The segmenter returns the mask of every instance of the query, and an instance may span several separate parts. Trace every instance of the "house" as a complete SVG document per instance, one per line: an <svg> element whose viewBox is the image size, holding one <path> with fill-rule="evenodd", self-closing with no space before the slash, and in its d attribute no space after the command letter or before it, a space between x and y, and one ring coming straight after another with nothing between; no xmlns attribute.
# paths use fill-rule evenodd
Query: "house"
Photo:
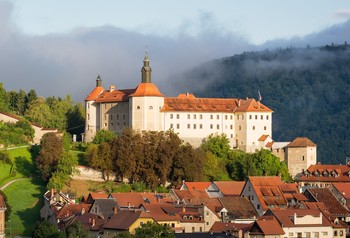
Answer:
<svg viewBox="0 0 350 238"><path fill-rule="evenodd" d="M101 216L104 220L108 220L109 219L115 214L116 214L118 209L116 201L113 199L107 198L105 199L95 199L89 211L91 213Z"/></svg>
<svg viewBox="0 0 350 238"><path fill-rule="evenodd" d="M244 181L213 181L210 185L206 190L210 197L216 197L235 196L240 196L241 193L245 183Z"/></svg>
<svg viewBox="0 0 350 238"><path fill-rule="evenodd" d="M255 152L255 150L261 148L259 138L263 135L272 136L272 110L257 100L250 98L243 99L235 98L198 98L190 93L186 93L180 94L176 97L166 97L152 81L152 71L147 51L141 69L141 82L135 88L129 89L118 89L112 85L106 90L102 85L102 80L99 75L96 80L96 86L85 99L86 116L85 131L85 141L91 142L97 131L104 129L113 131L119 134L126 127L142 131L165 131L172 129L183 140L190 143L195 146L200 145L203 139L207 137L211 134L225 134L229 140L230 145L248 152Z"/></svg>
<svg viewBox="0 0 350 238"><path fill-rule="evenodd" d="M144 193L137 193L133 192L131 193L113 193L109 194L108 198L113 198L116 202L118 206L119 209L129 209L127 210L134 209L138 209L141 205L146 204L159 204L172 202L172 200L167 194L151 193L142 192Z"/></svg>
<svg viewBox="0 0 350 238"><path fill-rule="evenodd" d="M350 183L350 165L341 165L323 164L317 163L319 164L312 165L302 172L302 175L296 179L303 191L310 187L327 187L334 183Z"/></svg>
<svg viewBox="0 0 350 238"><path fill-rule="evenodd" d="M270 229L280 232L282 228L284 234L283 237L321 237L319 238L328 237L333 237L334 231L332 224L327 218L320 210L316 209L277 209L275 210L268 210L259 220L260 222L265 220L272 219L276 222L272 225L271 223ZM341 237L345 237L345 228L343 232ZM249 234L252 235L252 232Z"/></svg>
<svg viewBox="0 0 350 238"><path fill-rule="evenodd" d="M102 237L108 238L115 237L119 234L117 233L130 232L131 234L135 234L135 229L139 227L148 222L155 222L153 218L150 215L143 211L139 210L120 210L115 214L102 226L104 231L104 236Z"/></svg>
<svg viewBox="0 0 350 238"><path fill-rule="evenodd" d="M286 160L287 166L290 174L293 178L302 176L302 172L307 169L312 165L315 165L317 162L317 145L309 139L305 137L297 137L290 143L286 147L286 156L287 154Z"/></svg>
<svg viewBox="0 0 350 238"><path fill-rule="evenodd" d="M308 198L310 202L323 202L325 205L326 203L327 211L332 221L336 218L338 218L338 219L346 222L350 222L350 214L349 209L345 208L337 199L332 193L329 188L308 188L305 192L304 190L304 195Z"/></svg>
<svg viewBox="0 0 350 238"><path fill-rule="evenodd" d="M35 144L40 144L41 139L44 134L49 133L58 133L58 129L46 128L43 127L35 123L30 122L31 127L34 129L34 135L32 143ZM0 112L0 121L12 123L16 123L18 121L23 120L23 119L17 116L10 114L2 112Z"/></svg>
<svg viewBox="0 0 350 238"><path fill-rule="evenodd" d="M67 225L71 224L76 221L83 225L89 232L89 237L94 238L98 238L102 237L103 233L103 229L102 226L104 225L105 221L101 216L94 214L85 212L87 213L77 216L73 219Z"/></svg>
<svg viewBox="0 0 350 238"><path fill-rule="evenodd" d="M48 221L53 224L57 225L60 230L64 230L65 229L67 225L71 224L71 221L75 219L75 217L83 215L89 211L91 205L89 204L66 204L61 207L59 206L51 206L52 210L52 214L49 218L48 216Z"/></svg>
<svg viewBox="0 0 350 238"><path fill-rule="evenodd" d="M250 223L256 220L258 216L258 215L254 208L252 204L248 199L247 197L239 197L233 196L235 197L225 197L219 198L219 200L223 206L224 209L221 213L221 218L223 222L233 222L237 221L246 223Z"/></svg>
<svg viewBox="0 0 350 238"><path fill-rule="evenodd" d="M102 192L91 192L93 193L89 193L89 194L84 202L88 204L92 204L93 203L95 199L104 199L108 198L108 195Z"/></svg>
<svg viewBox="0 0 350 238"><path fill-rule="evenodd" d="M350 210L350 183L333 183L328 187L329 189L335 197L343 206L349 210Z"/></svg>
<svg viewBox="0 0 350 238"><path fill-rule="evenodd" d="M144 211L148 214L159 224L163 225L167 225L173 229L174 230L179 229L180 227L180 216L175 208L174 204L153 204L145 203L141 205L140 210Z"/></svg>
<svg viewBox="0 0 350 238"><path fill-rule="evenodd" d="M241 196L247 197L260 217L269 209L280 208L286 208L288 203L287 199L283 195L283 193L280 187L283 183L280 177L276 176L250 176L246 182L242 191Z"/></svg>
<svg viewBox="0 0 350 238"><path fill-rule="evenodd" d="M0 238L4 238L5 236L5 216L6 206L5 201L2 195L0 193Z"/></svg>
<svg viewBox="0 0 350 238"><path fill-rule="evenodd" d="M181 185L180 190L206 190L211 184L211 182L189 182L183 181L182 186Z"/></svg>
<svg viewBox="0 0 350 238"><path fill-rule="evenodd" d="M245 223L225 222L215 222L212 227L210 231L215 234L224 234L231 237L240 238L248 238L249 236L249 232L251 229L254 223L254 222L249 223Z"/></svg>
<svg viewBox="0 0 350 238"><path fill-rule="evenodd" d="M282 228L277 219L273 216L263 216L265 217L259 219L253 223L250 230L248 231L249 237L270 238L274 238L285 237L284 235L286 234L284 230ZM293 237L297 237L295 236L290 236Z"/></svg>

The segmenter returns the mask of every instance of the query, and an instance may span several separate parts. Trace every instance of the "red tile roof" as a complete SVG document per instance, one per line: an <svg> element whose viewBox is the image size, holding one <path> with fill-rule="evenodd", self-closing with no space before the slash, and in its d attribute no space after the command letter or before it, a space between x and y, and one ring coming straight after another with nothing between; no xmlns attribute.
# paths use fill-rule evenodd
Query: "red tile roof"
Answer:
<svg viewBox="0 0 350 238"><path fill-rule="evenodd" d="M250 99L248 98L244 100L241 99L238 104L239 104L237 110L236 108L236 112L272 112L272 110L260 102L255 100L256 99Z"/></svg>
<svg viewBox="0 0 350 238"><path fill-rule="evenodd" d="M257 140L260 141L264 141L270 136L268 135L263 135Z"/></svg>
<svg viewBox="0 0 350 238"><path fill-rule="evenodd" d="M333 185L338 191L345 199L350 199L350 183L333 183Z"/></svg>
<svg viewBox="0 0 350 238"><path fill-rule="evenodd" d="M122 230L128 231L131 225L140 218L151 218L151 216L145 212L144 211L136 210L121 210L110 218L103 227L103 228L107 229Z"/></svg>
<svg viewBox="0 0 350 238"><path fill-rule="evenodd" d="M295 138L292 142L287 145L287 147L317 147L317 145L309 139L305 137L297 137L299 138Z"/></svg>
<svg viewBox="0 0 350 238"><path fill-rule="evenodd" d="M223 194L225 196L238 196L240 195L245 184L245 182L243 181L217 181L213 182L220 190Z"/></svg>
<svg viewBox="0 0 350 238"><path fill-rule="evenodd" d="M143 204L143 206L146 210L146 213L150 215L155 221L180 221L180 216L177 212L173 204Z"/></svg>
<svg viewBox="0 0 350 238"><path fill-rule="evenodd" d="M136 90L132 89L124 89L122 90L104 91L94 100L97 102L125 102L129 100L129 96Z"/></svg>
<svg viewBox="0 0 350 238"><path fill-rule="evenodd" d="M277 220L277 219L272 216L264 216L256 221L253 226L250 233L249 232L250 236L253 236L258 234L262 234L266 236L271 235L284 235L285 233L283 229ZM259 228L258 230L253 228L255 227Z"/></svg>
<svg viewBox="0 0 350 238"><path fill-rule="evenodd" d="M91 206L91 204L66 204L59 210L58 211L56 215L56 219L61 219L72 216L73 215L81 215L88 212Z"/></svg>
<svg viewBox="0 0 350 238"><path fill-rule="evenodd" d="M234 219L253 219L257 217L258 215L250 201L249 201L247 197L224 197L219 199L225 209L228 211L228 215Z"/></svg>
<svg viewBox="0 0 350 238"><path fill-rule="evenodd" d="M304 172L300 178L297 178L298 181L309 182L327 182L331 183L346 182L350 182L350 166L346 165L326 165L318 164L316 165L312 165L305 171Z"/></svg>
<svg viewBox="0 0 350 238"><path fill-rule="evenodd" d="M317 209L279 209L277 210L270 210L270 212L279 222L283 227L299 227L297 226L305 227L306 225L317 226L331 226L331 224L329 220L323 215L321 215L321 211ZM294 223L292 218L296 215L298 217L310 216L317 217L323 216L322 217L322 224L302 224Z"/></svg>
<svg viewBox="0 0 350 238"><path fill-rule="evenodd" d="M135 90L135 92L129 96L135 97L146 96L151 96L164 97L164 96L159 90L155 84L151 83L140 83Z"/></svg>
<svg viewBox="0 0 350 238"><path fill-rule="evenodd" d="M244 233L250 230L254 223L253 222L251 223L246 224L244 223L224 222L215 222L211 228L210 231L213 232L218 232L237 231L241 231Z"/></svg>
<svg viewBox="0 0 350 238"><path fill-rule="evenodd" d="M97 86L97 88L96 86L85 99L85 101L95 100L104 90L105 89L101 86Z"/></svg>
<svg viewBox="0 0 350 238"><path fill-rule="evenodd" d="M188 189L189 190L204 190L208 188L210 186L211 182L184 182L184 184Z"/></svg>

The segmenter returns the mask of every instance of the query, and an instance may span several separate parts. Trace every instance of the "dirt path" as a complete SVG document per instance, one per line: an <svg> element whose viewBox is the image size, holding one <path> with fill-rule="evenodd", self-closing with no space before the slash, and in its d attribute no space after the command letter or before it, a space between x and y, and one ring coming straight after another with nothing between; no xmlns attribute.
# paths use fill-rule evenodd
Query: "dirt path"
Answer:
<svg viewBox="0 0 350 238"><path fill-rule="evenodd" d="M3 190L10 185L15 182L26 179L28 178L19 178L21 179L16 179L11 181L7 183L1 187L0 186L0 190Z"/></svg>

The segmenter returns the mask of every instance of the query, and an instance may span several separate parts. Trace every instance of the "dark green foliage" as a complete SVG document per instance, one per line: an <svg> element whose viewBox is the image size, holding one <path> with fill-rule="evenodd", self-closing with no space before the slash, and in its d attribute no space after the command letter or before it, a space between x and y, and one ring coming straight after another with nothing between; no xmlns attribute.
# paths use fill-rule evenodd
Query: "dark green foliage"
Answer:
<svg viewBox="0 0 350 238"><path fill-rule="evenodd" d="M1 160L4 165L4 163L9 164L13 164L13 163L8 152L9 151L4 150L0 150L0 162Z"/></svg>
<svg viewBox="0 0 350 238"><path fill-rule="evenodd" d="M135 238L151 238L149 237L156 238L175 238L175 235L168 225L163 225L153 222L149 222L142 224L142 226L138 228L135 229Z"/></svg>
<svg viewBox="0 0 350 238"><path fill-rule="evenodd" d="M297 137L307 137L318 145L318 160L324 163L331 163L336 164L345 163L345 157L350 155L350 128L349 124L350 118L350 46L345 44L343 45L334 45L317 48L298 49L294 48L280 49L272 51L267 50L260 52L248 52L238 55L213 61L199 67L186 75L187 80L192 85L198 84L203 87L193 87L197 96L208 97L227 97L242 98L251 97L258 98L258 91L260 91L263 98L262 103L274 110L273 119L273 137L275 141L291 141Z"/></svg>
<svg viewBox="0 0 350 238"><path fill-rule="evenodd" d="M6 146L4 147L11 146L25 145L32 141L32 136L34 135L33 130L32 128L27 128L27 123L23 120L19 120L17 124L11 123L6 123L0 122L0 144L4 144Z"/></svg>
<svg viewBox="0 0 350 238"><path fill-rule="evenodd" d="M65 229L65 233L67 238L87 238L89 237L88 230L80 223L76 221L69 226Z"/></svg>
<svg viewBox="0 0 350 238"><path fill-rule="evenodd" d="M15 127L21 128L23 130L23 134L25 135L27 140L30 141L32 141L34 137L35 132L28 120L23 119L18 121L17 121L15 125L17 126Z"/></svg>
<svg viewBox="0 0 350 238"><path fill-rule="evenodd" d="M33 238L64 238L65 236L66 235L58 230L57 226L52 224L47 221L41 221L43 222L38 222L33 232Z"/></svg>
<svg viewBox="0 0 350 238"><path fill-rule="evenodd" d="M113 131L107 130L99 130L96 134L93 140L93 143L98 144L102 143L103 142L109 142L113 140L116 136L116 135Z"/></svg>

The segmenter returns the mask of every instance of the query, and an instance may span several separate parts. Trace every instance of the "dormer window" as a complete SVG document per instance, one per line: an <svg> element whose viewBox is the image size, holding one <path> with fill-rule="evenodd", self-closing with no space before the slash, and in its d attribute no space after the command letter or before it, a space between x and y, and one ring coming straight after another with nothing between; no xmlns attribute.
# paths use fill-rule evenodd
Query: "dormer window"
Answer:
<svg viewBox="0 0 350 238"><path fill-rule="evenodd" d="M183 217L184 220L187 220L187 216L185 214Z"/></svg>

